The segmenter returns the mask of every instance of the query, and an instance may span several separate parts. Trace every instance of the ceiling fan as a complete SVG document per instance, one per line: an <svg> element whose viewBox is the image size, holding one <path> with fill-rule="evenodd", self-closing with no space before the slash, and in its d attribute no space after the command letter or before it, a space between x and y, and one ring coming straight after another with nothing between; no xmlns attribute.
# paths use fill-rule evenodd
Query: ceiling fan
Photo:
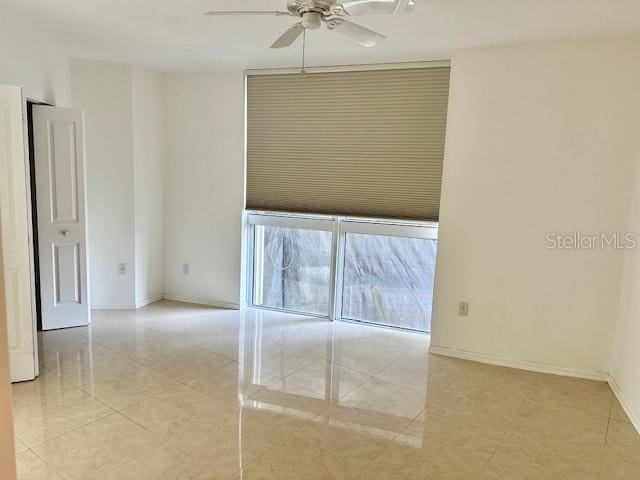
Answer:
<svg viewBox="0 0 640 480"><path fill-rule="evenodd" d="M345 0L341 1L337 0L289 0L287 4L287 11L216 11L206 12L206 15L216 16L221 15L249 15L290 16L302 19L293 25L272 44L271 48L279 49L292 45L295 40L307 30L319 29L324 21L328 29L348 37L366 47L373 47L382 42L386 37L374 31L349 21L343 18L349 16L376 14L392 14L410 12L415 11L415 0Z"/></svg>

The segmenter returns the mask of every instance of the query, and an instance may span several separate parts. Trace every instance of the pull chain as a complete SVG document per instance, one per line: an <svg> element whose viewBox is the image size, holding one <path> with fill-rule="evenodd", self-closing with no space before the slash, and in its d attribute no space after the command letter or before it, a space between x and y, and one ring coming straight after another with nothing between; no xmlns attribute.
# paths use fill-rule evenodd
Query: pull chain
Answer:
<svg viewBox="0 0 640 480"><path fill-rule="evenodd" d="M306 33L307 29L305 28L303 31L303 37L302 56L302 66L301 73L306 73L305 66L306 45Z"/></svg>

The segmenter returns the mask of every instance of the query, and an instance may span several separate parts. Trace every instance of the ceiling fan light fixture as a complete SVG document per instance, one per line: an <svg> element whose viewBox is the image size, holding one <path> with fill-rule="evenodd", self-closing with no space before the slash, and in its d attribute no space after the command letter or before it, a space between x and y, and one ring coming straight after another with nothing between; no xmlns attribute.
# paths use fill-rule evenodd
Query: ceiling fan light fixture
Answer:
<svg viewBox="0 0 640 480"><path fill-rule="evenodd" d="M385 14L395 14L412 12L415 8L415 0L287 0L287 12L277 11L217 11L207 12L206 15L256 15L297 17L299 21L292 26L277 39L270 47L276 49L288 47L308 30L314 30L320 28L323 22L327 24L328 29L347 37L365 47L374 47L386 40L384 35L352 22L344 18L356 15Z"/></svg>

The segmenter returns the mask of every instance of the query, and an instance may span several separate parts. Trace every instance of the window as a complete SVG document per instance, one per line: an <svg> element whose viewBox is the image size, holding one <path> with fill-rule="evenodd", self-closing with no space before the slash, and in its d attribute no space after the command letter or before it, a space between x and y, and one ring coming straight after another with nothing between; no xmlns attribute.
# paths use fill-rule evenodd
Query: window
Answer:
<svg viewBox="0 0 640 480"><path fill-rule="evenodd" d="M408 238L380 235L346 234L342 296L342 318L422 331L430 331L435 267L436 240Z"/></svg>
<svg viewBox="0 0 640 480"><path fill-rule="evenodd" d="M329 217L267 213L251 213L249 217L250 230L249 237L250 253L249 270L250 299L253 306L377 324L426 332L430 331L437 238L437 225L433 223L361 220L345 217Z"/></svg>
<svg viewBox="0 0 640 480"><path fill-rule="evenodd" d="M304 74L291 71L250 71L246 77L246 207L250 212L248 300L254 306L425 331L430 330L435 260L448 106L450 67L448 62L430 62L401 67L327 68Z"/></svg>
<svg viewBox="0 0 640 480"><path fill-rule="evenodd" d="M254 285L254 305L291 311L328 316L329 312L329 299L331 264L331 232L268 226L255 226Z"/></svg>

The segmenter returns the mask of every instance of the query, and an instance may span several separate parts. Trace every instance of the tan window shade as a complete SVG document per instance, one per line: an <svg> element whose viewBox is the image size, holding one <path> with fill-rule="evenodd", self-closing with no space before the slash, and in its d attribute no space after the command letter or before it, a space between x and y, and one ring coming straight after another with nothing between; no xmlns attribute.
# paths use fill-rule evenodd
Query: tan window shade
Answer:
<svg viewBox="0 0 640 480"><path fill-rule="evenodd" d="M302 74L249 75L247 81L247 208L254 209L429 220L438 219L449 88L449 67L422 68Z"/></svg>

